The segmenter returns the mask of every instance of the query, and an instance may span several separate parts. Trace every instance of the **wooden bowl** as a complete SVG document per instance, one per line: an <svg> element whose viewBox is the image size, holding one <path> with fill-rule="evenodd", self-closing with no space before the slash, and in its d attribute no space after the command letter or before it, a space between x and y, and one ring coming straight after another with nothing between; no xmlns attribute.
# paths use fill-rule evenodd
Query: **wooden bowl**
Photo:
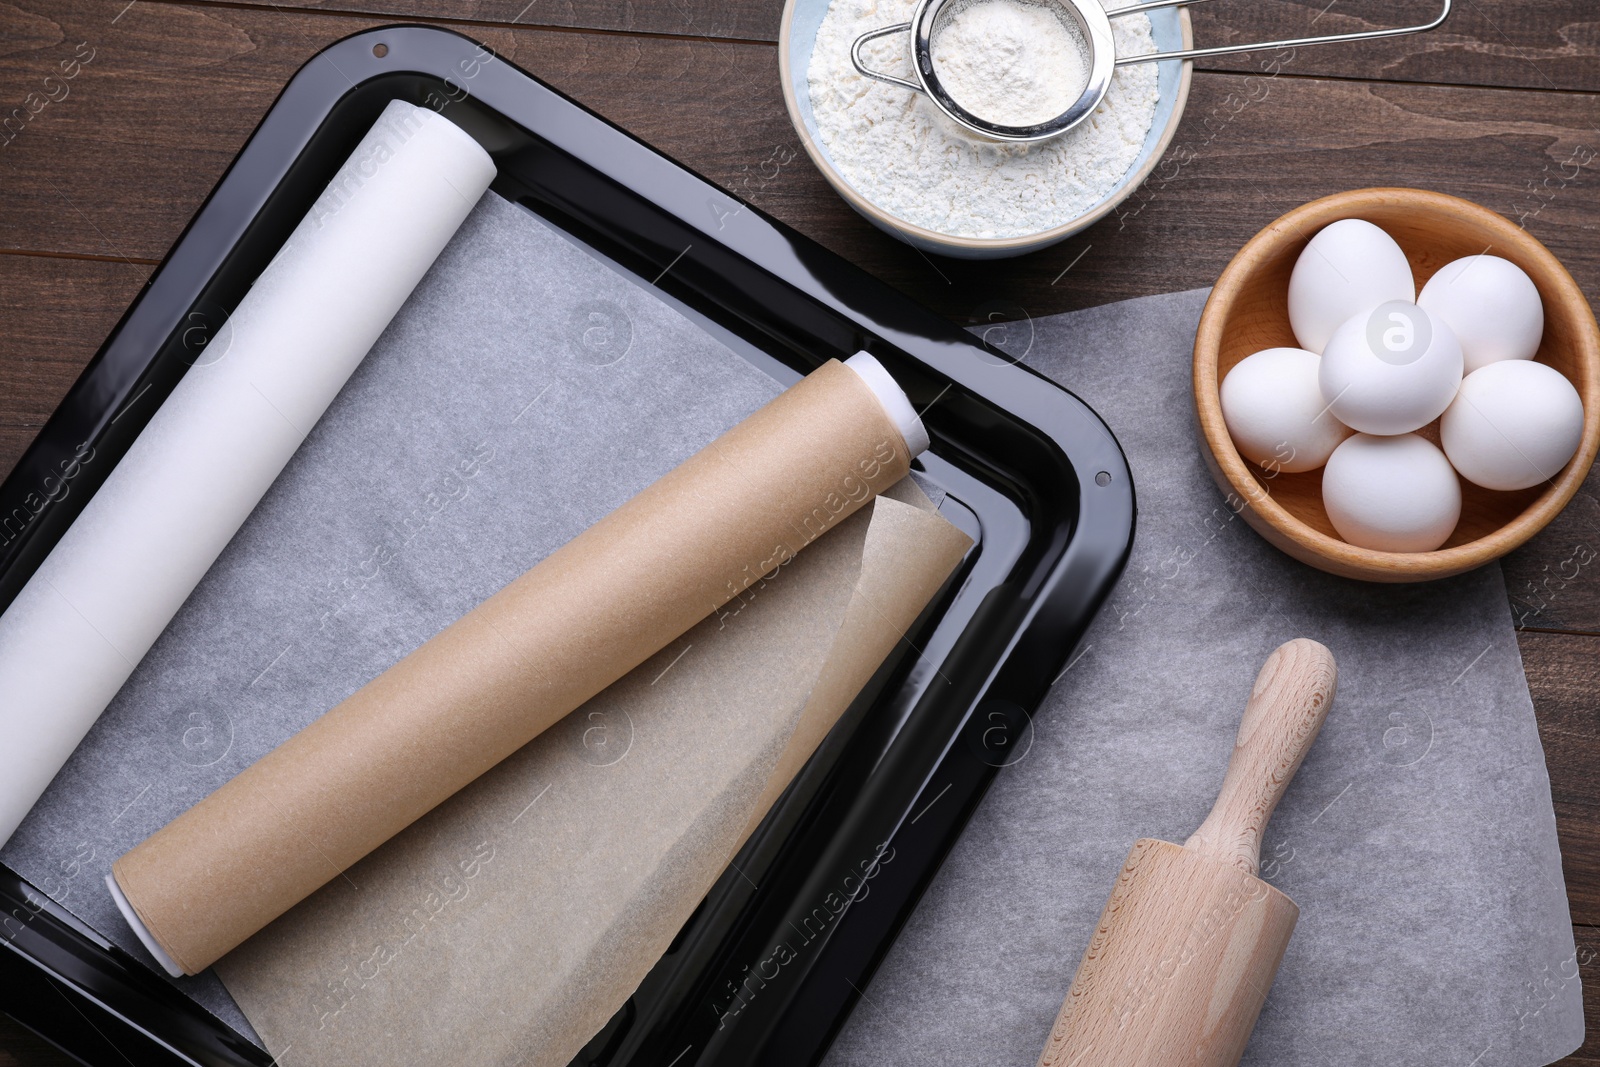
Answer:
<svg viewBox="0 0 1600 1067"><path fill-rule="evenodd" d="M1537 533L1568 503L1586 476L1600 447L1600 332L1588 301L1563 265L1540 242L1498 214L1464 200L1428 191L1399 188L1373 188L1326 196L1283 215L1244 245L1221 275L1204 309L1194 347L1193 384L1202 452L1216 482L1249 525L1275 546L1304 563L1341 576L1388 583L1434 580L1463 572L1499 558ZM1544 303L1545 329L1536 360L1558 369L1575 385L1584 405L1584 430L1576 455L1552 481L1522 491L1489 491L1462 480L1462 514L1454 533L1441 549L1419 553L1392 553L1359 548L1339 539L1322 505L1320 471L1269 474L1242 458L1231 441L1220 408L1219 383L1233 366L1255 352L1275 346L1298 346L1287 317L1287 293L1291 271L1310 238L1331 221L1362 218L1388 231L1406 253L1419 291L1437 269L1456 259L1487 252L1514 262L1532 278ZM1438 421L1419 432L1438 444Z"/></svg>

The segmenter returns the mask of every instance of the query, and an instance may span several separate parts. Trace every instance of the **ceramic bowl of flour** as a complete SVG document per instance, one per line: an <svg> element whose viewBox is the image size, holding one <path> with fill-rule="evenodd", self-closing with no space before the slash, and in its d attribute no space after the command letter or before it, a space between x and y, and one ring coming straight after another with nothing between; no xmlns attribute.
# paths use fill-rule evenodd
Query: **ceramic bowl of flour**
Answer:
<svg viewBox="0 0 1600 1067"><path fill-rule="evenodd" d="M1191 63L1169 62L1120 66L1105 100L1083 124L1049 141L1022 144L988 141L960 130L924 96L861 76L850 64L849 45L863 32L909 19L915 0L786 0L780 32L780 80L789 114L805 150L826 179L851 206L882 230L925 251L961 258L1001 258L1043 249L1087 228L1116 210L1156 168L1171 142L1189 93ZM1192 48L1190 20L1184 8L1166 8L1113 21L1119 49L1129 53ZM907 38L897 35L872 43L862 54L875 69L910 78ZM1029 26L998 21L981 26L985 41L1004 48L1006 30L1027 36ZM1002 0L996 15L1030 15L1023 9L1039 0Z"/></svg>

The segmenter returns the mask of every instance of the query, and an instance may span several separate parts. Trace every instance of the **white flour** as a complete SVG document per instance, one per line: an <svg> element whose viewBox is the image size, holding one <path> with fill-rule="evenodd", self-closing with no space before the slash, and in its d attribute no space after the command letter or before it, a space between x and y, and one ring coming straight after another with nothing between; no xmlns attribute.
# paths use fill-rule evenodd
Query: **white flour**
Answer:
<svg viewBox="0 0 1600 1067"><path fill-rule="evenodd" d="M862 32L909 19L915 0L833 0L820 28L808 68L809 93L822 144L834 166L862 196L901 221L947 235L984 238L1024 236L1062 225L1096 205L1117 185L1136 159L1152 124L1158 98L1156 64L1136 64L1117 68L1107 97L1085 122L1063 135L1033 144L996 143L968 136L920 94L863 77L851 66L850 46ZM896 34L867 46L863 58L872 67L903 78L912 79L906 36ZM1155 51L1147 15L1112 20L1118 55Z"/></svg>
<svg viewBox="0 0 1600 1067"><path fill-rule="evenodd" d="M1024 0L976 0L957 9L936 32L931 43L934 68L953 99L970 113L996 124L1019 127L1045 122L1066 111L1081 93L1087 81L1087 51L1082 37L1048 6Z"/></svg>

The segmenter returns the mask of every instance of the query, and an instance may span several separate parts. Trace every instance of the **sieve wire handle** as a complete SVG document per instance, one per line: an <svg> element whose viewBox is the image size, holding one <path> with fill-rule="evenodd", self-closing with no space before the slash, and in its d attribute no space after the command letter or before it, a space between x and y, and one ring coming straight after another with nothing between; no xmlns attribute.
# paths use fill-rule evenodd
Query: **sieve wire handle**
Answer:
<svg viewBox="0 0 1600 1067"><path fill-rule="evenodd" d="M1295 48L1316 45L1378 39L1429 31L1442 25L1450 13L1453 0L1443 0L1442 9L1437 17L1426 23L1408 26L1295 39L1261 42L1244 45L1232 45L1135 55L1117 58L1115 62L1120 65L1166 60L1182 60L1239 53L1272 48ZM1107 16L1112 19L1165 7L1186 6L1208 0L1153 0L1107 11Z"/></svg>
<svg viewBox="0 0 1600 1067"><path fill-rule="evenodd" d="M909 32L912 24L908 22L889 26L866 32L857 38L853 44L850 53L853 66L860 74L873 79L902 87L920 93L924 92L922 86L914 82L877 71L866 66L860 52L864 45L879 38L902 32Z"/></svg>

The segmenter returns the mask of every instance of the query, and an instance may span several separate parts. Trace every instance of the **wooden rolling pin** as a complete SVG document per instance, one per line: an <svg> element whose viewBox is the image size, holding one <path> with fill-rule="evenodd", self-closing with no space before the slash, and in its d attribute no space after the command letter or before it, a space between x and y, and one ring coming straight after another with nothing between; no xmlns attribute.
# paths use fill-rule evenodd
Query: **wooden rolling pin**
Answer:
<svg viewBox="0 0 1600 1067"><path fill-rule="evenodd" d="M1317 642L1301 638L1281 645L1267 658L1250 695L1218 799L1208 817L1183 846L1142 838L1131 849L1039 1060L1039 1067L1237 1067L1296 923L1299 908L1287 896L1256 877L1262 836L1268 819L1319 732L1334 697L1337 671L1330 652Z"/></svg>

